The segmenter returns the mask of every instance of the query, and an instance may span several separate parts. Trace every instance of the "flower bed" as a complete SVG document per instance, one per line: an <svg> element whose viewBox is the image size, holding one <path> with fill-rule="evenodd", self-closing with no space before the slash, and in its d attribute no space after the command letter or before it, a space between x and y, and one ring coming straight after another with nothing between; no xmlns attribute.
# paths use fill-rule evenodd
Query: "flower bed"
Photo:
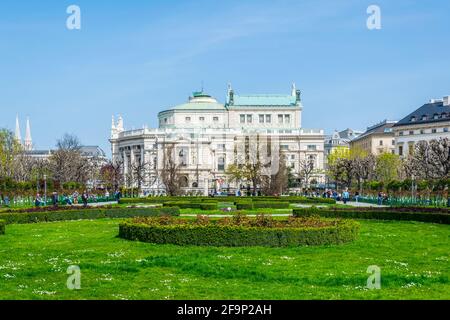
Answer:
<svg viewBox="0 0 450 320"><path fill-rule="evenodd" d="M170 208L105 208L95 208L74 210L52 211L27 212L19 213L14 212L12 213L0 213L0 219L5 221L6 224L21 224L45 222L73 220L86 220L108 218L130 218L140 216L156 216L165 215L178 216L180 213L179 208L174 207Z"/></svg>
<svg viewBox="0 0 450 320"><path fill-rule="evenodd" d="M300 217L319 216L329 218L340 218L363 219L392 220L399 220L414 221L435 223L446 224L450 224L450 215L448 212L442 211L429 210L425 208L399 208L338 208L326 209L311 207L313 208L308 208L294 209L292 214L296 217Z"/></svg>
<svg viewBox="0 0 450 320"><path fill-rule="evenodd" d="M155 218L136 218L120 224L119 229L119 237L130 240L161 244L208 246L228 246L232 247L249 246L259 246L278 247L312 245L322 245L341 244L355 240L359 232L359 224L351 220L330 220L318 218L291 218L287 220L275 220L267 216L260 216L253 218L239 216L217 220L210 220L206 217L202 216L194 220L173 219L169 217Z"/></svg>

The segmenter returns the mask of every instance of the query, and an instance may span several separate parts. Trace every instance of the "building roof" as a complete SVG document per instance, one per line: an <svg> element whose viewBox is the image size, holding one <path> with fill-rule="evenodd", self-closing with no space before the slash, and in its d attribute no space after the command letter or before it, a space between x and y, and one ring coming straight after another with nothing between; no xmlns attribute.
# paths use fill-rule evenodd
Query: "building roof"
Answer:
<svg viewBox="0 0 450 320"><path fill-rule="evenodd" d="M392 127L398 122L390 120L389 120L385 120L377 124L367 128L366 132L365 132L354 139L351 141L357 141L371 135L380 134L393 134L392 131Z"/></svg>
<svg viewBox="0 0 450 320"><path fill-rule="evenodd" d="M219 103L216 99L209 95L203 92L194 92L192 97L190 97L188 103L181 104L168 109L162 112L174 110L187 110L191 111L200 110L204 111L207 110L225 110L225 106Z"/></svg>
<svg viewBox="0 0 450 320"><path fill-rule="evenodd" d="M445 105L443 100L433 100L429 103L425 104L398 122L395 126L396 127L415 124L422 124L439 122L446 121L450 121L450 105Z"/></svg>
<svg viewBox="0 0 450 320"><path fill-rule="evenodd" d="M274 107L281 106L285 107L286 106L298 106L296 97L291 95L263 94L265 95L234 95L234 99L233 106L270 106Z"/></svg>
<svg viewBox="0 0 450 320"><path fill-rule="evenodd" d="M87 157L93 157L106 158L106 153L98 146L81 146L80 149L82 156ZM36 157L40 156L44 157L49 156L56 150L48 149L46 150L34 150L26 151L26 154Z"/></svg>

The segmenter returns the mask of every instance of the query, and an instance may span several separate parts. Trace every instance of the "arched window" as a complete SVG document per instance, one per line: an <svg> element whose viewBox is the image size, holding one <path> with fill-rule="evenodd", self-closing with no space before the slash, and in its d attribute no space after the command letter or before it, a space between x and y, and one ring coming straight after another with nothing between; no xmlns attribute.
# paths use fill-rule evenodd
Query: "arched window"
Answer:
<svg viewBox="0 0 450 320"><path fill-rule="evenodd" d="M198 188L198 184L199 183L195 182L193 183L192 184L193 189L194 188Z"/></svg>
<svg viewBox="0 0 450 320"><path fill-rule="evenodd" d="M221 156L218 160L218 171L224 171L225 169L225 159L222 157Z"/></svg>

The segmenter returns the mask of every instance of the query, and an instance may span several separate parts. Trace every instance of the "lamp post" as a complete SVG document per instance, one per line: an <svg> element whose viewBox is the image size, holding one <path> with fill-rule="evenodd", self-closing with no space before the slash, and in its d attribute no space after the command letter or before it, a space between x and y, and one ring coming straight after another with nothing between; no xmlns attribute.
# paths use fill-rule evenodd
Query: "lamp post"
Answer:
<svg viewBox="0 0 450 320"><path fill-rule="evenodd" d="M47 204L47 176L48 175L44 174L44 203L46 207Z"/></svg>
<svg viewBox="0 0 450 320"><path fill-rule="evenodd" d="M415 197L414 190L415 187L414 184L415 177L413 173L412 178L411 186L411 190L412 202L414 199L414 195Z"/></svg>

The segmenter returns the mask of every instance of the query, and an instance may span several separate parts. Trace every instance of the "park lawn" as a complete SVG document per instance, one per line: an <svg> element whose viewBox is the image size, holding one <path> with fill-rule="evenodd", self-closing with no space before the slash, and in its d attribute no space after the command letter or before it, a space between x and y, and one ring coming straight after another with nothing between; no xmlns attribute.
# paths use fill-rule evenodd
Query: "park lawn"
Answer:
<svg viewBox="0 0 450 320"><path fill-rule="evenodd" d="M450 273L449 250L450 226L412 222L395 222L361 221L361 234L359 239L353 243L337 246L282 248L240 248L184 247L133 242L117 238L119 220L78 221L7 226L6 235L0 237L0 299L450 299ZM81 269L81 291L71 291L66 288L66 268L71 265L78 265ZM368 275L366 271L369 265L378 265L381 269L381 290L369 290L365 288Z"/></svg>

